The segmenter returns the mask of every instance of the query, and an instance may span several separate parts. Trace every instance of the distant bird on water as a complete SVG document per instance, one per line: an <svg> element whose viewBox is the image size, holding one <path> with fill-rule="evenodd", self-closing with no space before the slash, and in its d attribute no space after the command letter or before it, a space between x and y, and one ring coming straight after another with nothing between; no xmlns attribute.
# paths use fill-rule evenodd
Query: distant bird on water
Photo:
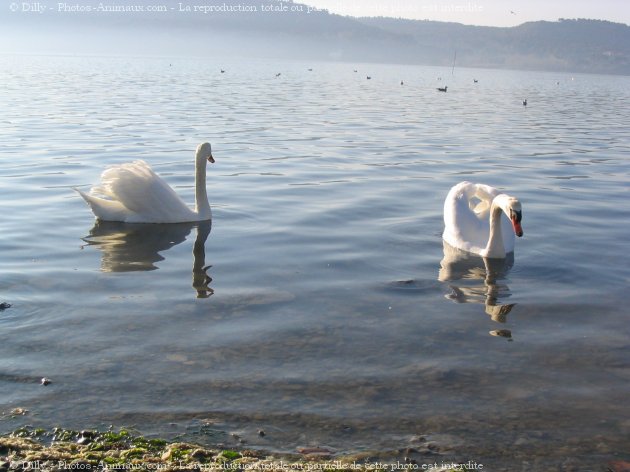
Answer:
<svg viewBox="0 0 630 472"><path fill-rule="evenodd" d="M222 69L220 71L222 74L226 72L224 71L226 70Z"/></svg>
<svg viewBox="0 0 630 472"><path fill-rule="evenodd" d="M478 79L473 79L474 83L478 83Z"/></svg>
<svg viewBox="0 0 630 472"><path fill-rule="evenodd" d="M404 85L404 81L401 80L400 84L401 86Z"/></svg>
<svg viewBox="0 0 630 472"><path fill-rule="evenodd" d="M366 78L367 80L371 80L371 76L367 76Z"/></svg>
<svg viewBox="0 0 630 472"><path fill-rule="evenodd" d="M359 72L355 69L352 71L355 73Z"/></svg>
<svg viewBox="0 0 630 472"><path fill-rule="evenodd" d="M442 88L440 87L438 87L437 90L441 92L447 92L447 86L446 86Z"/></svg>
<svg viewBox="0 0 630 472"><path fill-rule="evenodd" d="M524 99L522 103L523 103L523 106L527 106L527 99Z"/></svg>
<svg viewBox="0 0 630 472"><path fill-rule="evenodd" d="M274 76L277 78L281 76L281 73L278 73Z"/></svg>

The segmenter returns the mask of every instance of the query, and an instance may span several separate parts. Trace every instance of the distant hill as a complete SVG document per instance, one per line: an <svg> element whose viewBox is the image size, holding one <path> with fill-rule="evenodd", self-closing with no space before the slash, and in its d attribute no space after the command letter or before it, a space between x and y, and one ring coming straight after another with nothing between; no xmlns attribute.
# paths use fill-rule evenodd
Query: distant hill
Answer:
<svg viewBox="0 0 630 472"><path fill-rule="evenodd" d="M430 65L450 65L457 50L457 66L620 74L630 75L630 29L628 25L595 20L560 20L556 22L532 22L509 28L471 26L454 23L383 18L352 18L312 10L306 5L287 0L215 0L211 2L169 2L164 11L150 12L147 7L161 3L150 0L134 0L133 5L144 11L105 11L112 3L84 0L80 4L91 11L65 11L77 3L50 2L47 12L25 11L45 2L18 2L0 10L0 52L27 53L203 55L208 56L226 55L234 56L402 63ZM194 4L212 7L212 11L194 11Z"/></svg>
<svg viewBox="0 0 630 472"><path fill-rule="evenodd" d="M620 74L630 75L630 29L628 25L596 20L572 20L562 19L557 22L530 22L514 27L507 28L468 26L460 24L426 21L418 21L384 18L361 18L360 22L380 29L410 36L418 52L418 60L437 65L451 63L453 54L457 50L457 64L463 66L541 70Z"/></svg>

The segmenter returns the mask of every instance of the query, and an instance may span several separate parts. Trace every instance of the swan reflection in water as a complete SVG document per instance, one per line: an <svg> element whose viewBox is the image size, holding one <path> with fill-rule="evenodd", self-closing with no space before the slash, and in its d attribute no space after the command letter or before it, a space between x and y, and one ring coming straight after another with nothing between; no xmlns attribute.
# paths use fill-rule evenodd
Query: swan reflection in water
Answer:
<svg viewBox="0 0 630 472"><path fill-rule="evenodd" d="M194 223L162 224L135 224L115 222L109 222L97 220L89 235L83 238L87 245L97 247L101 252L101 271L108 272L149 271L158 269L156 263L165 259L161 253L183 242L195 226L197 230L197 234L193 249L193 267L192 271L193 279L192 285L197 293L197 298L207 298L215 292L209 286L213 279L206 274L210 266L205 267L205 243L211 230L211 220Z"/></svg>
<svg viewBox="0 0 630 472"><path fill-rule="evenodd" d="M500 281L505 278L513 265L514 259L513 253L509 253L505 258L484 258L480 256L462 251L451 246L443 240L444 250L444 257L440 264L438 280L442 282L448 282L452 291L445 297L457 303L477 303L485 305L485 312L490 316L492 320L501 323L505 323L510 312L516 304L503 304L499 302L510 297L511 293L509 287ZM490 333L503 335L500 331Z"/></svg>

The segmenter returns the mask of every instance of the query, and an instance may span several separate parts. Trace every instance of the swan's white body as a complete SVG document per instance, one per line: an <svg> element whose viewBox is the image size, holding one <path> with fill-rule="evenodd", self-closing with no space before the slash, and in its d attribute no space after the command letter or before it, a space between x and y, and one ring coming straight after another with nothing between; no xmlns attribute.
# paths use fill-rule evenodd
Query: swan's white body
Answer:
<svg viewBox="0 0 630 472"><path fill-rule="evenodd" d="M520 237L523 233L520 223L522 214L520 202L515 198L505 194L488 185L462 182L451 188L446 198L444 206L444 215L445 229L443 235L444 241L455 248L489 258L503 258L508 254L514 251L515 234ZM501 217L504 213L508 218Z"/></svg>
<svg viewBox="0 0 630 472"><path fill-rule="evenodd" d="M178 223L211 220L211 210L206 193L206 162L214 162L210 144L204 143L197 147L195 163L195 209L190 209L168 184L152 170L148 164L141 160L108 168L101 174L101 184L92 188L89 195L76 189L89 205L96 218L106 221L114 221L130 223Z"/></svg>

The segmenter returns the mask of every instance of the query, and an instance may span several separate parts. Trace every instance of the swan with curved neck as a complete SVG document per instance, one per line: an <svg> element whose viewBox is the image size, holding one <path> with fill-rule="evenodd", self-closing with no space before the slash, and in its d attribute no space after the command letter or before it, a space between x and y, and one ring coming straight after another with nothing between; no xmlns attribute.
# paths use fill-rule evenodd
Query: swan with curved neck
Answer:
<svg viewBox="0 0 630 472"><path fill-rule="evenodd" d="M206 167L208 162L214 163L210 143L202 143L197 147L195 161L195 209L190 209L168 184L154 172L146 162L141 160L111 167L102 172L100 185L93 187L89 195L75 188L88 204L97 219L108 221L114 221L132 223L174 223L193 222L210 220L212 216L206 189Z"/></svg>
<svg viewBox="0 0 630 472"><path fill-rule="evenodd" d="M444 206L444 215L445 229L443 235L444 242L455 248L489 258L504 258L508 254L514 251L515 236L521 237L524 233L521 225L522 213L521 203L515 198L487 185L462 182L451 188L446 198ZM501 216L506 215L507 219Z"/></svg>

